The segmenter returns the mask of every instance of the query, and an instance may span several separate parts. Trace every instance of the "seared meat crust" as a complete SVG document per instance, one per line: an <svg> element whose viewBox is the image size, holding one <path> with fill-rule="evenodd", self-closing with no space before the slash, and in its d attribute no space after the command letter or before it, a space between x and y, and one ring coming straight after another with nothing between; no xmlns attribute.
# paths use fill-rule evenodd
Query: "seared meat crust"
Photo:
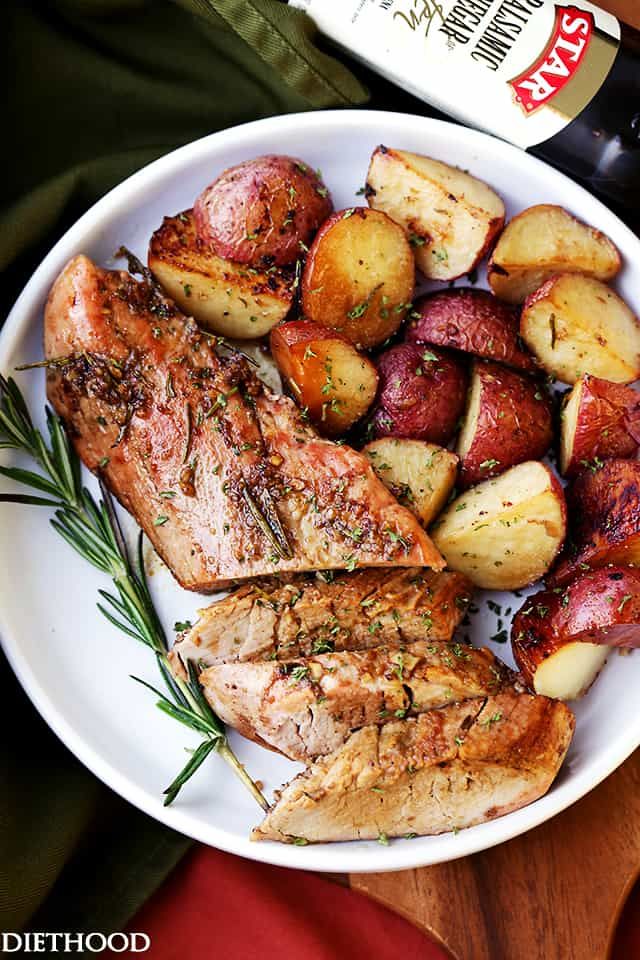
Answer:
<svg viewBox="0 0 640 960"><path fill-rule="evenodd" d="M419 641L401 648L381 646L368 650L321 654L310 658L280 662L228 663L210 667L201 673L200 678L207 699L218 716L245 736L293 759L308 762L339 747L355 729L368 725L420 714L450 703L489 696L513 687L515 676L487 649L478 649L459 643Z"/></svg>
<svg viewBox="0 0 640 960"><path fill-rule="evenodd" d="M566 704L537 695L506 693L480 700L472 700L431 711L413 719L361 728L333 753L318 760L284 787L261 825L253 831L252 839L321 842L436 834L477 824L503 815L538 799L549 789L567 753L576 721Z"/></svg>
<svg viewBox="0 0 640 960"><path fill-rule="evenodd" d="M77 256L65 267L52 288L45 310L45 349L50 365L47 378L48 398L67 425L77 451L90 470L101 472L112 491L133 515L183 587L207 592L241 579L281 572L396 565L443 567L445 563L411 512L400 506L375 475L365 455L319 438L289 398L274 395L262 385L242 355L221 356L214 343L147 279L136 281L127 272L99 270L87 257Z"/></svg>
<svg viewBox="0 0 640 960"><path fill-rule="evenodd" d="M351 573L344 572L329 578L325 575L293 578L287 584L273 578L241 587L224 598L199 611L199 619L192 628L181 636L174 649L184 661L191 659L208 666L221 662L255 660L284 660L324 652L365 649L383 644L401 644L419 640L449 641L466 610L471 596L470 584L462 574L410 568L406 569L368 569Z"/></svg>

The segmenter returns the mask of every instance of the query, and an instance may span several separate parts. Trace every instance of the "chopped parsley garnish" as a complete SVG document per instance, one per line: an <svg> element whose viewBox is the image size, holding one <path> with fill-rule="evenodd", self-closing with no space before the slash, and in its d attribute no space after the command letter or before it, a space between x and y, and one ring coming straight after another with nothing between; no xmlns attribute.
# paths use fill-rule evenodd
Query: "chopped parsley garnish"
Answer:
<svg viewBox="0 0 640 960"><path fill-rule="evenodd" d="M309 668L301 665L298 665L291 670L290 677L291 682L300 682L309 676Z"/></svg>

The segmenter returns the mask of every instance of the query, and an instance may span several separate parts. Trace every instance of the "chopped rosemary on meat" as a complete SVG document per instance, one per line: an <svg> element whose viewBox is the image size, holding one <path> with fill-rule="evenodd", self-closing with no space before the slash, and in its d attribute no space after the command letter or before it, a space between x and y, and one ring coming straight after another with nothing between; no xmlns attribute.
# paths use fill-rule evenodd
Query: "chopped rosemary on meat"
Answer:
<svg viewBox="0 0 640 960"><path fill-rule="evenodd" d="M96 568L111 578L115 589L113 593L100 589L99 611L119 630L148 646L154 652L168 695L139 678L132 678L156 693L158 708L204 737L181 771L166 789L164 804L169 805L211 752L219 752L265 812L269 804L228 745L224 726L205 699L198 680L199 668L190 662L186 680L173 674L168 657L169 650L166 635L149 592L143 558L143 533L139 535L136 556L131 558L122 533L111 495L101 480L102 499L98 502L83 485L80 462L70 444L61 420L47 408L46 415L49 444L34 424L22 394L15 382L0 375L0 448L20 450L35 462L42 472L0 466L0 474L37 491L41 495L1 494L0 501L51 507L55 509L51 525L77 552ZM185 622L174 625L186 629L192 624Z"/></svg>

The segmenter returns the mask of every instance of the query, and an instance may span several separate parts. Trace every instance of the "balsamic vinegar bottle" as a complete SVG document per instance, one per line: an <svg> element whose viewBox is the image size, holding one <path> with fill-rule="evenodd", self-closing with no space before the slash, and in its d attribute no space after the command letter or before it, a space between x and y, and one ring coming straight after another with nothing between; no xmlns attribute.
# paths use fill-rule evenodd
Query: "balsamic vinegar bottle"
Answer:
<svg viewBox="0 0 640 960"><path fill-rule="evenodd" d="M358 60L446 114L515 143L566 171L617 208L626 218L640 223L640 33L620 24L615 17L586 0L567 3L550 0L289 0L290 5L305 9L325 35Z"/></svg>

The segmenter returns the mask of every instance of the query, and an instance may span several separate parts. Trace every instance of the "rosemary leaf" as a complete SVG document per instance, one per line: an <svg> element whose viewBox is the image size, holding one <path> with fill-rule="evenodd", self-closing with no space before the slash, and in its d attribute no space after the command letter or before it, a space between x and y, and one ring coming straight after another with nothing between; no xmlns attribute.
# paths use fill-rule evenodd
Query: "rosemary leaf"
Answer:
<svg viewBox="0 0 640 960"><path fill-rule="evenodd" d="M164 806L170 805L175 799L181 788L193 775L208 756L217 746L216 741L210 740L205 740L194 752L189 760L183 769L164 792L165 794Z"/></svg>

